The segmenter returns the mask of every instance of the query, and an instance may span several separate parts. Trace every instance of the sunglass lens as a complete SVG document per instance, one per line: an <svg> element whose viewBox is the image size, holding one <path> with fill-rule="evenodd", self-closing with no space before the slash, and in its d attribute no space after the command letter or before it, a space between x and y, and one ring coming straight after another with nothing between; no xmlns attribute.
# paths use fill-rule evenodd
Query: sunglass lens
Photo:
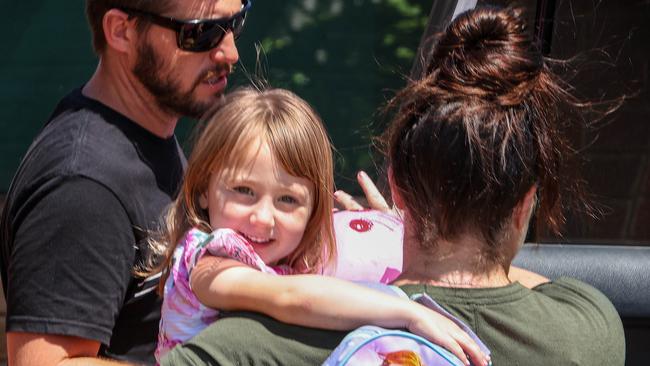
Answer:
<svg viewBox="0 0 650 366"><path fill-rule="evenodd" d="M188 51L201 52L209 50L215 47L222 39L225 33L224 29L216 23L202 22L204 23L191 24L187 24L183 26L179 33L180 41L179 43L181 48Z"/></svg>
<svg viewBox="0 0 650 366"><path fill-rule="evenodd" d="M207 51L217 46L221 41L228 30L232 30L235 40L241 35L245 21L246 12L243 12L226 21L206 21L194 24L184 24L179 32L179 47L187 51L200 52Z"/></svg>
<svg viewBox="0 0 650 366"><path fill-rule="evenodd" d="M238 39L241 34L242 33L245 21L246 13L244 12L234 17L231 22L231 28L233 32L235 39Z"/></svg>

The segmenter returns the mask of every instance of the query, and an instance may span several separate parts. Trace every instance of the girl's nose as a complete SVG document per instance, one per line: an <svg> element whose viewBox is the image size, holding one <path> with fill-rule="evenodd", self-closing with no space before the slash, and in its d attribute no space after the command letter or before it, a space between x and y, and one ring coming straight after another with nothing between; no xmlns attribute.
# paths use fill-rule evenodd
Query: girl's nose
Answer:
<svg viewBox="0 0 650 366"><path fill-rule="evenodd" d="M251 224L263 226L269 228L274 228L274 217L273 213L274 211L272 203L265 200L261 200L256 206L251 216Z"/></svg>

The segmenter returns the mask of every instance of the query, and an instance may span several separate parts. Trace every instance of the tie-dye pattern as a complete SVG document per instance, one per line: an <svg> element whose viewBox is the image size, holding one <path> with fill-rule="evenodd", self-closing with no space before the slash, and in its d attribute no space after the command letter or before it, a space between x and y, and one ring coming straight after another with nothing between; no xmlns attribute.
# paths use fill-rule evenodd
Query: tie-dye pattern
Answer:
<svg viewBox="0 0 650 366"><path fill-rule="evenodd" d="M219 312L200 303L190 287L189 280L191 272L200 258L206 254L216 256L234 259L242 263L266 273L282 275L291 274L292 270L287 266L270 267L265 264L246 240L231 229L220 229L208 234L196 229L191 229L186 234L177 247L173 256L173 263L170 275L165 284L159 337L155 356L158 361L176 345L188 340L210 324L219 318Z"/></svg>

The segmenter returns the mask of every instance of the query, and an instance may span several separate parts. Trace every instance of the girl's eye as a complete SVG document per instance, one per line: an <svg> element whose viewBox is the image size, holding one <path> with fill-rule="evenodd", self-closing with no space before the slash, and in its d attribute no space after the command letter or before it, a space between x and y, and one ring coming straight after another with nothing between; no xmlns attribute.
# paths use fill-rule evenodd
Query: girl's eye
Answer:
<svg viewBox="0 0 650 366"><path fill-rule="evenodd" d="M291 204L297 204L298 202L298 200L297 199L293 197L288 195L285 195L280 197L279 201L284 203Z"/></svg>
<svg viewBox="0 0 650 366"><path fill-rule="evenodd" d="M251 188L243 186L236 186L238 187L234 187L233 190L234 191L241 194L248 195L253 195L253 192Z"/></svg>

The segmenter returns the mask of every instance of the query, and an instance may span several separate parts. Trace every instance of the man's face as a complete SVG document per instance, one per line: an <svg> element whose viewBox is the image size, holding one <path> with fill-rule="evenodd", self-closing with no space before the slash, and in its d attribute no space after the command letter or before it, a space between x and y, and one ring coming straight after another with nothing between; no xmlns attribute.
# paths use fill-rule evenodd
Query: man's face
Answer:
<svg viewBox="0 0 650 366"><path fill-rule="evenodd" d="M141 36L137 57L132 72L154 97L159 107L168 114L197 118L206 112L221 96L227 84L227 76L238 59L238 54L232 32L228 32L220 43L213 49L203 52L189 52L177 48L177 35L175 31L152 24ZM178 0L177 4L169 14L161 14L179 19L208 19L227 17L239 11L242 4L240 0L200 0L184 1Z"/></svg>

